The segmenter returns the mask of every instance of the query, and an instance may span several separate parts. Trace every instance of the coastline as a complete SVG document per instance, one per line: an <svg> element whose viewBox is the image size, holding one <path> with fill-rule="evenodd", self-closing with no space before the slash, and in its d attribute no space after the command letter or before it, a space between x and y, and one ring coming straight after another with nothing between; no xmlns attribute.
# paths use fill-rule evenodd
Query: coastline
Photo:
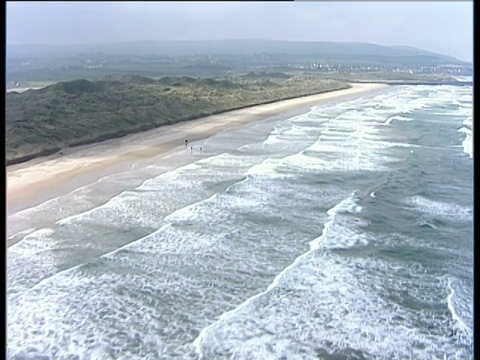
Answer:
<svg viewBox="0 0 480 360"><path fill-rule="evenodd" d="M185 140L196 141L207 138L219 132L241 126L248 123L277 115L302 107L318 105L328 101L337 101L363 95L390 87L385 84L371 83L365 84L353 83L352 88L285 100L254 106L175 124L163 126L150 130L100 142L66 149L63 155L56 154L8 166L7 171L7 214L14 213L67 193L79 187L84 186L96 181L103 176L130 169L133 162L164 154L183 145Z"/></svg>

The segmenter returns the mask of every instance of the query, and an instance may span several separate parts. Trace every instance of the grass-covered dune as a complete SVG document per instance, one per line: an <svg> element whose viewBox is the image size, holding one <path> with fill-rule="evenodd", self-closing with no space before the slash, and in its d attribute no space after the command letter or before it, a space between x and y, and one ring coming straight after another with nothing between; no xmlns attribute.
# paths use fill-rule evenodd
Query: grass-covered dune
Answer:
<svg viewBox="0 0 480 360"><path fill-rule="evenodd" d="M275 75L250 73L245 76L219 79L214 78L166 77L157 80L135 75L125 75L118 78L107 78L103 80L91 81L81 79L67 82L60 82L38 90L30 90L20 93L12 92L6 93L6 165L18 163L57 152L63 148L92 143L187 120L259 104L351 87L347 83L305 76Z"/></svg>

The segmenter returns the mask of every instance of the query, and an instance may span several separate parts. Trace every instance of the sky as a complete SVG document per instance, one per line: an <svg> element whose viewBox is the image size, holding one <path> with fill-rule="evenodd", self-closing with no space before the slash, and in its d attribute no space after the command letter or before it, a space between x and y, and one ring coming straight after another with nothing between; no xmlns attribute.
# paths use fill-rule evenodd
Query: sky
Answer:
<svg viewBox="0 0 480 360"><path fill-rule="evenodd" d="M385 2L336 1L254 2L45 2L23 2L7 2L6 36L8 44L77 44L147 40L208 40L231 39L260 39L302 41L329 41L362 42L384 45L406 45L456 57L461 60L473 61L473 1Z"/></svg>

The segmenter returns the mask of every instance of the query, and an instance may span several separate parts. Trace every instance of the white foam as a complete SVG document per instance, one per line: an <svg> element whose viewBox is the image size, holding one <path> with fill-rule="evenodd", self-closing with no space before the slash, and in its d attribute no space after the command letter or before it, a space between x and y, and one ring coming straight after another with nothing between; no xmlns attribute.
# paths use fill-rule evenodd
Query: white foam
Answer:
<svg viewBox="0 0 480 360"><path fill-rule="evenodd" d="M248 198L230 194L230 190L251 182L251 178L246 178L229 186L224 193L216 193L207 198L176 210L164 218L165 225L156 231L146 236L114 250L101 256L105 259L126 249L141 252L150 251L170 253L179 250L187 252L196 251L203 248L212 246L222 235L221 228L228 232L233 232L228 226L232 226L238 213L244 210L252 211L251 209L259 208L263 209L265 203L269 200L268 193L256 188L248 187ZM178 227L187 229L193 225L198 230L202 228L208 229L212 220L222 225L217 227L217 236L212 236L207 233L202 236L198 234L194 237L186 237L177 231Z"/></svg>
<svg viewBox="0 0 480 360"><path fill-rule="evenodd" d="M291 128L285 131L284 131L282 135L286 135L294 137L299 137L304 138L307 136L314 136L319 132L319 128L318 127L308 126L301 126L293 124Z"/></svg>
<svg viewBox="0 0 480 360"><path fill-rule="evenodd" d="M305 144L311 144L318 136L318 134L321 130L320 125L316 123L302 121L297 123L290 120L288 121L276 126L275 128L260 145L263 153L266 154L284 154L305 149ZM300 119L304 120L305 116Z"/></svg>
<svg viewBox="0 0 480 360"><path fill-rule="evenodd" d="M198 161L194 164L202 166L200 167L191 168L197 173L209 173L212 175L216 175L211 168L214 167L216 171L219 168L230 173L237 173L241 171L246 167L250 166L251 163L256 161L257 156L253 156L241 155L239 156L226 153L223 153L218 155L209 157Z"/></svg>
<svg viewBox="0 0 480 360"><path fill-rule="evenodd" d="M296 258L293 263L277 275L273 281L264 292L258 294L250 298L237 307L220 315L217 321L201 330L198 336L193 342L193 344L200 359L204 359L202 348L202 344L210 331L214 330L216 326L223 321L227 320L230 316L234 316L238 312L249 306L252 302L266 294L270 291L277 286L280 280L286 272L287 272L303 259L309 253L306 253Z"/></svg>
<svg viewBox="0 0 480 360"><path fill-rule="evenodd" d="M236 232L228 220L239 213L238 209L251 208L256 199L252 196L251 185L266 189L269 182L249 178L240 183L249 186L241 189L240 193L248 195L248 199L240 199L228 189L226 194L213 196L186 210L194 213L195 227L187 227L183 222L192 220L192 215L179 212L167 219L172 222L149 236L102 256L102 260L51 277L24 294L10 311L9 320L9 354L26 348L22 342L24 334L29 337L29 344L36 353L61 358L81 354L86 357L105 352L121 351L125 358L133 359L150 357L155 358L163 357L154 351L177 347L193 329L204 326L205 319L212 315L203 306L204 295L214 292L204 290L205 280L199 277L183 277L178 274L188 265L180 266L182 258L189 256L189 262L195 260L195 254L206 254L205 249L218 249L221 241L230 243L230 236ZM159 344L141 344L131 349L128 343L133 341L133 333L141 334L139 341L146 341L145 333L156 334ZM169 257L176 260L170 264L175 269L161 268ZM234 269L241 266L227 261L227 269ZM175 310L177 304L189 304L191 313L183 306ZM215 300L220 309L225 306L225 301ZM160 301L173 301L170 306L163 303L159 305ZM195 301L188 297L194 295L201 300ZM208 261L205 266L219 266ZM261 205L256 203L256 208L262 213ZM171 321L177 316L185 320ZM162 342L165 338L169 339L169 345ZM145 356L139 351L146 347ZM197 274L196 268L192 267L192 274ZM140 296L145 290L149 295ZM215 232L208 231L213 225ZM180 311L173 315L170 311ZM244 238L238 234L235 238ZM208 316L202 316L203 310Z"/></svg>
<svg viewBox="0 0 480 360"><path fill-rule="evenodd" d="M144 237L131 242L123 246L119 247L112 251L101 255L101 258L108 258L117 253L122 251L126 249L135 248L137 248L139 244L142 244L147 240L157 236L156 235L160 234L170 227L171 227L172 223L168 223L163 226L154 232Z"/></svg>
<svg viewBox="0 0 480 360"><path fill-rule="evenodd" d="M230 357L234 354L249 355L249 359L260 359L264 356L276 358L282 356L289 359L301 354L301 359L311 359L330 355L344 358L351 349L373 358L400 358L430 359L445 356L449 358L468 358L472 353L473 337L469 336L450 335L449 315L442 310L430 310L432 303L437 303L446 285L442 279L426 274L426 269L417 264L411 267L387 263L372 257L347 257L324 251L310 252L308 256L302 255L294 266L289 267L271 290L248 300L235 309L222 315L218 321L203 329L194 343L199 358ZM421 311L415 311L385 298L382 293L386 287L391 294L430 305Z"/></svg>
<svg viewBox="0 0 480 360"><path fill-rule="evenodd" d="M262 162L250 168L244 175L250 176L268 178L278 178L293 177L293 175L284 174L280 174L280 173L276 171L277 168L280 163L280 161L276 159L267 159Z"/></svg>
<svg viewBox="0 0 480 360"><path fill-rule="evenodd" d="M97 182L80 187L66 194L46 201L38 205L9 215L7 219L7 225L8 237L19 236L19 232L27 229L33 225L38 228L45 226L49 226L57 221L73 216L77 215L95 208L100 203L106 201L126 188L137 185L142 179L142 177L152 172L151 170L143 170L140 172L126 172L102 177ZM158 167L155 172L160 171Z"/></svg>
<svg viewBox="0 0 480 360"><path fill-rule="evenodd" d="M391 292L400 296L406 293L417 301L432 304L443 290L444 284L442 280L425 274L425 270L420 266L410 269L407 276L399 278L398 273L406 273L405 267L396 268L379 259L360 257L345 257L324 251L311 252L307 255L303 255L278 278L274 288L248 300L235 309L223 314L219 320L201 331L194 343L199 359L219 357L232 358L234 354L239 354L239 358L260 359L256 354L277 359L281 356L289 359L301 354L300 359L311 359L330 355L345 358L350 349L372 358L403 358L430 359L445 355L449 358L459 358L471 356L472 338L449 337L448 315L443 311L438 312L426 310L414 313L393 301L387 301L380 293L387 286ZM416 326L418 322L426 324L431 330ZM422 293L415 292L418 285L422 288Z"/></svg>
<svg viewBox="0 0 480 360"><path fill-rule="evenodd" d="M472 209L455 204L436 201L431 200L421 196L417 195L406 199L406 203L414 206L418 210L427 214L431 216L436 216L455 219L456 220L469 221L473 221L473 213Z"/></svg>
<svg viewBox="0 0 480 360"><path fill-rule="evenodd" d="M50 228L45 228L33 232L24 237L22 241L13 245L8 249L7 264L7 294L9 298L13 297L30 288L43 279L54 274L57 270L55 259L48 255L48 252L56 248L58 244L51 238L55 231ZM42 265L36 266L37 259L41 259Z"/></svg>
<svg viewBox="0 0 480 360"><path fill-rule="evenodd" d="M355 223L349 216L345 216L345 214L357 214L361 212L362 208L357 202L358 200L355 194L352 194L352 196L348 197L332 208L326 211L330 218L328 222L324 226L321 236L311 241L310 246L311 250L316 250L322 247L349 247L359 243L366 243L365 237L361 234L357 234L356 231L349 226Z"/></svg>
<svg viewBox="0 0 480 360"><path fill-rule="evenodd" d="M461 133L465 134L465 137L462 142L463 151L471 157L469 158L473 158L473 133L471 129L467 127L464 126L459 129L458 132ZM463 124L468 123L467 119Z"/></svg>
<svg viewBox="0 0 480 360"><path fill-rule="evenodd" d="M459 129L458 132L466 134L468 137L468 135L472 135L472 130L468 128L464 127L463 127Z"/></svg>
<svg viewBox="0 0 480 360"><path fill-rule="evenodd" d="M187 206L177 210L165 217L165 221L171 223L187 223L195 221L199 219L200 212L203 211L204 207L208 204L220 198L220 194L215 194L210 197L206 199Z"/></svg>
<svg viewBox="0 0 480 360"><path fill-rule="evenodd" d="M50 228L44 228L35 231L31 233L24 237L24 242L18 242L8 248L9 252L15 252L20 250L26 254L30 255L36 252L43 250L46 243L45 241L42 241L42 239L49 238L54 232L54 230ZM30 243L27 246L26 242Z"/></svg>
<svg viewBox="0 0 480 360"><path fill-rule="evenodd" d="M266 140L263 141L263 145L267 145L279 143L281 141L277 135L272 134L268 136Z"/></svg>
<svg viewBox="0 0 480 360"><path fill-rule="evenodd" d="M395 161L395 158L386 155L384 151L385 147L383 143L375 141L362 140L357 142L358 146L346 143L342 144L337 142L331 143L319 142L308 148L309 151L316 152L315 159L318 159L316 163L311 162L315 167L316 170L341 171L388 171L389 167L387 166L388 162ZM326 157L321 153L330 154L335 154L335 157L330 156ZM388 147L396 145L392 143L385 143Z"/></svg>
<svg viewBox="0 0 480 360"><path fill-rule="evenodd" d="M286 157L280 161L279 166L285 167L296 170L300 169L313 171L318 170L340 171L351 170L386 170L385 163L396 160L387 156L384 150L394 146L411 147L416 147L417 145L398 143L394 142L382 141L375 126L376 122L340 121L334 119L335 123L328 126L322 131L318 139L311 146L306 147L305 151L319 152L318 156L313 157L305 155L303 150L296 154ZM335 157L330 156L325 158L322 153L337 153Z"/></svg>
<svg viewBox="0 0 480 360"><path fill-rule="evenodd" d="M7 216L7 234L8 238L19 236L25 233L34 226L38 228L45 226L50 226L50 224L64 217L71 216L80 211L94 207L94 199L91 195L91 191L92 185L88 185L77 189L65 195L51 199L31 208L25 209Z"/></svg>
<svg viewBox="0 0 480 360"><path fill-rule="evenodd" d="M37 230L36 228L26 228L28 229L24 229L18 232L14 232L13 235L8 235L7 239L10 240L11 240L16 236L23 236L23 237Z"/></svg>
<svg viewBox="0 0 480 360"><path fill-rule="evenodd" d="M471 127L473 126L473 120L472 116L468 116L463 122L463 124L468 126Z"/></svg>
<svg viewBox="0 0 480 360"><path fill-rule="evenodd" d="M298 153L287 157L282 159L279 165L280 166L288 167L290 171L296 169L302 171L307 171L324 170L328 168L330 163L321 159L308 156L302 153Z"/></svg>
<svg viewBox="0 0 480 360"><path fill-rule="evenodd" d="M327 169L332 171L339 170L383 170L384 164L395 159L387 157L383 150L395 146L411 147L415 145L382 141L377 126L379 123L379 119L384 119L383 115L374 117L370 116L370 108L364 109L366 116L361 111L354 108L347 111L347 113L341 112L325 123L317 141L304 150L319 152L318 160L313 160L297 154L284 160L283 163L297 169L303 164L314 170ZM321 153L338 153L334 160L330 155L326 160Z"/></svg>
<svg viewBox="0 0 480 360"><path fill-rule="evenodd" d="M394 115L387 118L385 122L386 125L390 125L392 121L413 121L413 118L412 118L405 116L400 115L396 114L398 115Z"/></svg>
<svg viewBox="0 0 480 360"><path fill-rule="evenodd" d="M182 204L186 201L197 198L203 194L201 165L193 163L162 174L145 181L133 191L123 191L103 204L88 210L56 221L59 226L64 226L76 223L89 222L104 222L133 227L158 227L163 219L162 215L172 210L178 203ZM182 199L178 197L176 193L183 193ZM191 176L194 173L196 177Z"/></svg>
<svg viewBox="0 0 480 360"><path fill-rule="evenodd" d="M467 332L467 334L471 336L471 330L465 323L458 314L455 308L453 301L453 299L455 295L455 291L452 285L452 281L450 278L448 281L448 287L450 290L450 292L447 298L447 300L448 308L451 314L453 320L456 321L460 328L466 332Z"/></svg>
<svg viewBox="0 0 480 360"><path fill-rule="evenodd" d="M107 223L127 228L140 227L146 227L155 228L162 222L162 214L168 210L164 204L156 201L160 194L131 191L124 191L119 195L111 199L106 203L90 210L61 220L56 223L60 226L64 226L89 223L91 225L97 223L102 224Z"/></svg>
<svg viewBox="0 0 480 360"><path fill-rule="evenodd" d="M467 135L467 137L463 140L462 144L464 152L470 156L470 158L473 158L473 139L471 135Z"/></svg>
<svg viewBox="0 0 480 360"><path fill-rule="evenodd" d="M162 174L156 182L148 186L158 186L159 191L150 190L138 191L125 191L111 199L106 203L91 210L57 221L60 232L56 238L52 238L53 230L46 234L41 234L43 230L24 238L23 242L14 245L9 253L10 257L9 267L16 267L9 272L12 278L22 279L10 290L17 292L29 287L46 278L54 276L58 272L57 265L64 267L67 260L62 260L57 254L61 254L67 259L75 252L81 252L88 249L91 256L99 256L115 247L122 249L124 244L131 241L129 237L146 231L134 230L140 227L158 228L165 224L164 216L170 214L179 207L188 206L189 201L203 199L207 193L204 189L202 179L196 179L188 178L183 181L177 181L180 172ZM222 154L212 159L201 160L200 164L185 167L187 177L189 168L194 170L196 176L200 173L209 173L209 169L214 166L218 167L223 166L228 177L241 171L251 159L245 156L243 162L238 157ZM109 227L118 228L123 233L115 241L103 242L101 236L97 235L98 228L102 230ZM25 266L26 259L36 255L28 271ZM210 180L214 177L218 181L223 176L211 174L207 175ZM244 199L243 206L251 206L254 202ZM75 239L78 243L74 245L71 239ZM46 251L39 256L39 251ZM163 186L158 181L163 181ZM33 275L28 273L33 270ZM182 196L177 195L182 192Z"/></svg>
<svg viewBox="0 0 480 360"><path fill-rule="evenodd" d="M123 358L137 359L144 358L142 347L150 347L149 353L158 359L162 348L157 348L157 354L146 341L148 337L138 337L140 344L133 347L133 354L128 347L135 344L135 333L157 333L160 328L152 307L140 302L133 303L130 298L120 296L116 291L122 287L122 280L132 287L135 283L127 276L110 275L95 279L87 278L81 279L74 271L57 277L54 287L40 286L27 296L20 299L20 303L14 307L9 307L8 326L8 349L9 359L16 356L34 358L47 355L52 358L69 358L77 355L89 359L115 352L123 348ZM27 343L22 339L26 333L28 337ZM142 313L140 317L134 315L138 312ZM93 287L100 292L92 292Z"/></svg>
<svg viewBox="0 0 480 360"><path fill-rule="evenodd" d="M357 195L354 193L326 212L330 216L330 220L324 225L324 232L321 237L315 240L310 243L310 250L296 258L295 261L278 274L266 290L250 298L234 309L226 312L221 315L216 322L203 329L193 343L201 360L204 357L202 349L203 343L210 332L215 330L222 322L227 320L250 306L254 302L275 289L279 284L283 277L298 265L314 251L322 240L328 237L326 228L327 229L332 226L336 216L342 213L358 213L361 211L361 207L357 203Z"/></svg>

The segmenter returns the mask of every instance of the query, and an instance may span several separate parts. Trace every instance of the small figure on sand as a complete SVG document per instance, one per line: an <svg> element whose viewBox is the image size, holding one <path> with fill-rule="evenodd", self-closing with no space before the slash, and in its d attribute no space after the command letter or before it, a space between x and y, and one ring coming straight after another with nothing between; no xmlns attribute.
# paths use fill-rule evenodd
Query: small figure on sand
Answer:
<svg viewBox="0 0 480 360"><path fill-rule="evenodd" d="M203 149L204 148L200 147L200 151L202 154Z"/></svg>
<svg viewBox="0 0 480 360"><path fill-rule="evenodd" d="M191 153L192 155L193 153L193 147L194 146L190 147Z"/></svg>
<svg viewBox="0 0 480 360"><path fill-rule="evenodd" d="M188 145L188 141L186 138L185 143L186 148Z"/></svg>

